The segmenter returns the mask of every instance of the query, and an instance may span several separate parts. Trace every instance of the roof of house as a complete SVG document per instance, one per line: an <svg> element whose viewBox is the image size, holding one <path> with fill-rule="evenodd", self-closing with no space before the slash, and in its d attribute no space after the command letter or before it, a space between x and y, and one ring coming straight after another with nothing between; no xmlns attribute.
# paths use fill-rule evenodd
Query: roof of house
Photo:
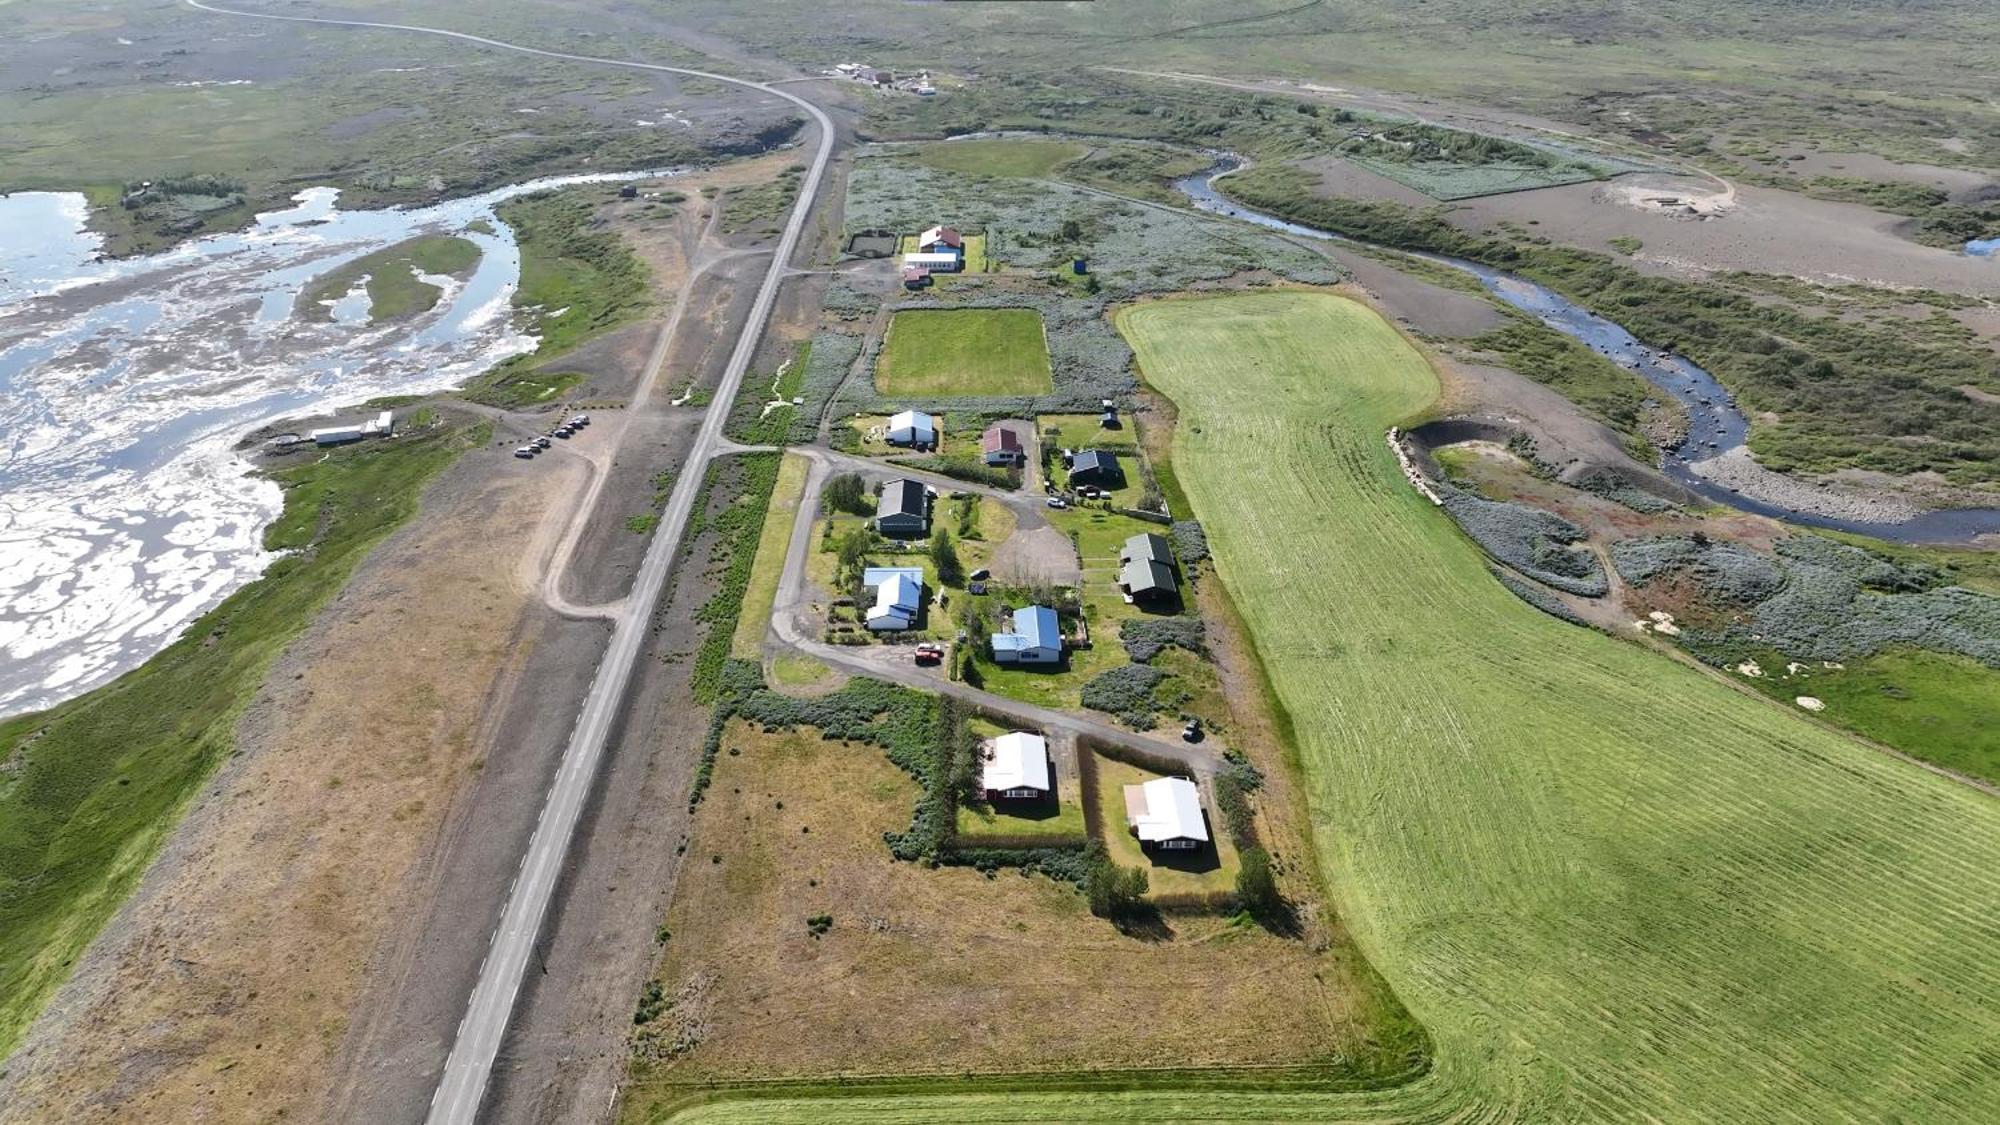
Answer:
<svg viewBox="0 0 2000 1125"><path fill-rule="evenodd" d="M874 589L896 575L903 575L921 584L923 577L922 567L864 567L862 583L865 589Z"/></svg>
<svg viewBox="0 0 2000 1125"><path fill-rule="evenodd" d="M1050 790L1048 749L1045 739L1037 733L1012 732L993 739L986 748L982 774L983 787L990 790L1029 788L1045 791Z"/></svg>
<svg viewBox="0 0 2000 1125"><path fill-rule="evenodd" d="M923 412L912 410L904 410L893 415L888 421L888 430L893 431L908 428L917 430L935 432L935 417Z"/></svg>
<svg viewBox="0 0 2000 1125"><path fill-rule="evenodd" d="M1199 791L1194 783L1184 778L1167 777L1124 787L1128 822L1142 842L1156 842L1184 838L1206 842L1210 838L1200 805Z"/></svg>
<svg viewBox="0 0 2000 1125"><path fill-rule="evenodd" d="M1115 454L1111 451L1092 449L1079 452L1074 455L1071 466L1072 474L1081 471L1095 471L1115 474L1118 470Z"/></svg>
<svg viewBox="0 0 2000 1125"><path fill-rule="evenodd" d="M919 236L918 243L920 247L942 243L954 247L962 247L963 239L961 233L952 227L941 225L927 229Z"/></svg>
<svg viewBox="0 0 2000 1125"><path fill-rule="evenodd" d="M1173 558L1165 538L1155 533L1139 533L1128 538L1121 549L1120 557L1122 562L1149 561L1163 563L1171 566Z"/></svg>
<svg viewBox="0 0 2000 1125"><path fill-rule="evenodd" d="M988 453L1004 451L1020 451L1021 444L1018 434L1011 428L1002 423L996 422L987 428L982 437L983 451Z"/></svg>
<svg viewBox="0 0 2000 1125"><path fill-rule="evenodd" d="M887 482L878 498L877 518L899 515L908 515L923 518L928 515L927 498L924 487L920 482L907 479L897 479Z"/></svg>
<svg viewBox="0 0 2000 1125"><path fill-rule="evenodd" d="M1141 559L1135 559L1124 564L1120 571L1119 584L1132 594L1137 594L1157 591L1174 592L1177 588L1170 566L1157 561Z"/></svg>
<svg viewBox="0 0 2000 1125"><path fill-rule="evenodd" d="M921 280L930 276L929 268L919 265L906 265L902 272L903 280L908 281Z"/></svg>
<svg viewBox="0 0 2000 1125"><path fill-rule="evenodd" d="M1039 606L1030 606L1015 610L1012 616L1012 632L995 634L991 638L995 651L1018 651L1047 648L1060 649L1061 639L1057 615L1053 609Z"/></svg>
<svg viewBox="0 0 2000 1125"><path fill-rule="evenodd" d="M898 616L909 617L916 613L921 597L921 581L913 579L906 574L899 573L892 575L878 586L876 602L869 615L872 619L880 614L892 613Z"/></svg>

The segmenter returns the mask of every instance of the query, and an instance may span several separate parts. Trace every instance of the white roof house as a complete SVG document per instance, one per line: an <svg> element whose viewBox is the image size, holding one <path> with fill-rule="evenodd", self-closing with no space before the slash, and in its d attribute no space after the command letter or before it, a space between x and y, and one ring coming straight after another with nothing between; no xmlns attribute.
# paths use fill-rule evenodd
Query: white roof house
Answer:
<svg viewBox="0 0 2000 1125"><path fill-rule="evenodd" d="M1048 748L1043 735L1024 732L1012 732L999 736L988 743L983 755L982 786L990 796L1029 797L1044 795L1050 791Z"/></svg>
<svg viewBox="0 0 2000 1125"><path fill-rule="evenodd" d="M913 410L905 410L890 417L887 427L886 439L890 444L925 446L934 445L936 441L936 419L930 414Z"/></svg>
<svg viewBox="0 0 2000 1125"><path fill-rule="evenodd" d="M1166 777L1123 787L1128 826L1141 843L1167 848L1194 848L1208 842L1210 838L1200 805L1199 790L1193 782L1184 778Z"/></svg>
<svg viewBox="0 0 2000 1125"><path fill-rule="evenodd" d="M958 251L942 252L910 252L904 255L902 260L905 267L918 267L934 272L957 272L963 268L963 259Z"/></svg>
<svg viewBox="0 0 2000 1125"><path fill-rule="evenodd" d="M876 587L876 602L868 611L866 619L867 628L873 631L899 631L909 629L918 616L922 587L921 581L913 580L907 573L895 573L890 575Z"/></svg>

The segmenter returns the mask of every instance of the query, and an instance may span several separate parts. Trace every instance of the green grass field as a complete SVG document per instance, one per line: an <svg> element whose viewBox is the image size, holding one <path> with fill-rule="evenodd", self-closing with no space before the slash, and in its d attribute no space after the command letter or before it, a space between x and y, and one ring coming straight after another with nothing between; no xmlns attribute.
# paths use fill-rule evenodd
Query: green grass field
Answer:
<svg viewBox="0 0 2000 1125"><path fill-rule="evenodd" d="M491 428L481 423L355 446L273 475L285 489L285 510L264 535L267 548L293 551L190 626L179 640L139 668L104 687L48 710L0 721L0 758L10 765L0 776L0 1058L8 1053L79 954L131 891L193 794L233 748L237 718L258 688L270 663L340 587L372 546L414 513L423 484L466 449L484 443Z"/></svg>
<svg viewBox="0 0 2000 1125"><path fill-rule="evenodd" d="M1049 358L1040 315L1032 309L967 309L963 310L911 310L895 313L876 368L875 383L881 394L896 396L989 396L1045 394L1053 390Z"/></svg>
<svg viewBox="0 0 2000 1125"><path fill-rule="evenodd" d="M1321 868L1340 918L1436 1042L1436 1064L1424 1078L1396 1089L1358 1092L1175 1090L1170 1083L1125 1091L856 1089L854 1098L713 1102L685 1115L699 1121L1240 1119L1244 1120L1976 1120L2000 1098L1991 1045L1999 1038L2000 807L1989 797L1888 757L1628 643L1556 621L1522 604L1489 577L1477 550L1402 481L1382 431L1431 405L1439 388L1424 360L1366 308L1329 295L1275 293L1138 306L1121 318L1148 380L1179 406L1175 467L1296 731Z"/></svg>
<svg viewBox="0 0 2000 1125"><path fill-rule="evenodd" d="M438 287L418 279L413 271L436 275L466 275L479 262L479 247L465 238L427 234L355 260L325 275L301 293L297 303L308 319L329 320L332 312L321 302L342 298L355 284L365 278L370 303L369 320L375 323L425 312L436 305L443 292Z"/></svg>
<svg viewBox="0 0 2000 1125"><path fill-rule="evenodd" d="M803 455L785 454L781 461L774 489L767 507L745 593L743 608L736 625L731 646L731 657L757 659L769 623L786 553L810 463Z"/></svg>
<svg viewBox="0 0 2000 1125"><path fill-rule="evenodd" d="M1084 155L1085 147L1073 142L1016 138L998 138L928 144L917 149L917 159L922 163L944 170L970 175L993 177L1039 178L1049 176L1057 167Z"/></svg>

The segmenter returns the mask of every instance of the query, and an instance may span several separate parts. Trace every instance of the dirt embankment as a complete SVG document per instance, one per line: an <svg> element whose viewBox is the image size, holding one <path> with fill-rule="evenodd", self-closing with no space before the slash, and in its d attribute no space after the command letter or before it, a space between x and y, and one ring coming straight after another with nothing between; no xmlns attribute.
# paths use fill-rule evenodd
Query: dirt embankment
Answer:
<svg viewBox="0 0 2000 1125"><path fill-rule="evenodd" d="M345 590L276 665L241 723L238 754L210 784L136 894L91 950L13 1062L0 1121L43 1122L313 1119L332 1079L332 1063L376 945L412 908L410 874L481 767L477 729L484 699L505 670L530 596L513 579L509 541L493 528L530 525L569 482L487 450L469 455L431 486L419 514L372 555Z"/></svg>

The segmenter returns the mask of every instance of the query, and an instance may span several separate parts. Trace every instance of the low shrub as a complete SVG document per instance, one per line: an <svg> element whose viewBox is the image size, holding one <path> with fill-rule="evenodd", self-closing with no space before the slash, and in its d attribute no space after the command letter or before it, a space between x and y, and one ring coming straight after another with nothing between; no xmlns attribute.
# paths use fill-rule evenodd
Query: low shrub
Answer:
<svg viewBox="0 0 2000 1125"><path fill-rule="evenodd" d="M1115 715L1128 725L1141 731L1155 726L1157 706L1154 693L1166 676L1164 672L1145 664L1132 664L1111 669L1084 683L1081 693L1081 702L1084 707Z"/></svg>
<svg viewBox="0 0 2000 1125"><path fill-rule="evenodd" d="M1210 552L1204 530L1198 521L1190 519L1173 521L1170 530L1170 535L1176 555L1184 566L1209 558Z"/></svg>
<svg viewBox="0 0 2000 1125"><path fill-rule="evenodd" d="M1119 639L1132 661L1146 664L1167 647L1178 647L1199 655L1207 655L1204 623L1199 618L1185 617L1128 618L1119 625Z"/></svg>
<svg viewBox="0 0 2000 1125"><path fill-rule="evenodd" d="M1584 531L1569 521L1548 511L1517 503L1490 500L1441 482L1436 489L1448 514L1494 559L1536 581L1578 596L1599 597L1608 592L1608 580L1595 554L1570 546L1584 539Z"/></svg>

